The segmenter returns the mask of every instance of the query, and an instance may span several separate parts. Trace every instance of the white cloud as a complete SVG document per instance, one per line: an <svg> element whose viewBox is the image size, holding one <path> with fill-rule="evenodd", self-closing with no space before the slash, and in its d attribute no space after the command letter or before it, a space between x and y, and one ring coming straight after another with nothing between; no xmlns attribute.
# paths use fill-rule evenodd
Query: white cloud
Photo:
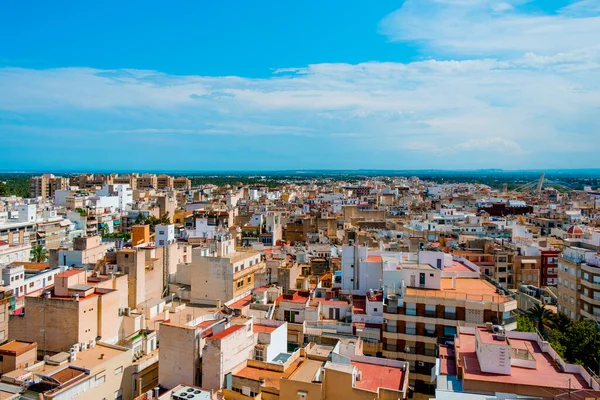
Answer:
<svg viewBox="0 0 600 400"><path fill-rule="evenodd" d="M357 64L325 63L296 68L274 69L272 76L260 79L240 77L174 76L154 71L71 68L40 70L13 68L0 69L0 116L17 124L51 124L72 132L83 130L99 137L103 134L153 136L175 140L176 136L235 135L246 138L256 135L270 135L273 140L290 135L306 143L304 151L345 147L377 159L379 152L406 151L421 155L436 154L436 160L458 162L481 153L487 155L480 162L500 165L508 155L518 161L524 153L530 162L545 163L550 152L588 152L591 161L600 144L598 140L600 100L600 21L582 9L594 10L600 1L581 1L550 15L524 14L520 1L491 2L483 0L407 0L402 8L382 21L382 30L394 40L420 41L447 60L431 59L407 63L371 62Z"/></svg>
<svg viewBox="0 0 600 400"><path fill-rule="evenodd" d="M570 5L551 14L527 13L521 10L521 1L514 1L499 3L486 0L458 1L423 0L407 0L400 9L387 16L380 24L380 31L394 41L420 41L428 48L438 53L452 56L459 55L485 55L500 56L520 54L531 52L547 55L579 49L597 46L600 35L600 0L583 0Z"/></svg>

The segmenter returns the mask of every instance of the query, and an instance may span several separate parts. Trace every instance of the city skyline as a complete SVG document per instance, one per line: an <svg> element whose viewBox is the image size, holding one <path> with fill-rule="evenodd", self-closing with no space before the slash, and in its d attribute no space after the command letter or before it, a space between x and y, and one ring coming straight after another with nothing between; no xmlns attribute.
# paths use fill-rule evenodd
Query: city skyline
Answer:
<svg viewBox="0 0 600 400"><path fill-rule="evenodd" d="M121 170L210 171L338 169L383 169L392 170L501 168L505 169L592 168L600 147L598 118L600 49L594 42L600 31L600 0L508 2L410 0L400 3L384 1L368 6L359 2L304 3L297 5L272 3L267 7L184 4L163 9L152 3L119 5L118 14L110 4L70 5L68 13L56 3L8 4L0 18L0 34L9 38L0 54L0 129L4 150L0 170Z"/></svg>

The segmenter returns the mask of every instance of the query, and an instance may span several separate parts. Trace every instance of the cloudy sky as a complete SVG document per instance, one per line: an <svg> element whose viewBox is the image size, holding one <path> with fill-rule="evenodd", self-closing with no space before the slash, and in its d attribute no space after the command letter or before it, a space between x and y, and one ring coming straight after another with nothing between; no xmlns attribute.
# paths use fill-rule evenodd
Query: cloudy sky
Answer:
<svg viewBox="0 0 600 400"><path fill-rule="evenodd" d="M162 2L144 1L66 2L24 1L2 2L0 11L0 170L159 170L354 169L600 168L600 0L563 1L419 0L366 2L361 0L278 2Z"/></svg>

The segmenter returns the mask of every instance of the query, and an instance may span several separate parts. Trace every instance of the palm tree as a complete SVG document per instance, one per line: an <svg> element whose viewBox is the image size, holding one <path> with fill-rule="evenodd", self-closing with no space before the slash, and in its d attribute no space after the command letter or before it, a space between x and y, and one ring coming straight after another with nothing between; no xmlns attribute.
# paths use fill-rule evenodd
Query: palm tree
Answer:
<svg viewBox="0 0 600 400"><path fill-rule="evenodd" d="M47 258L47 250L41 245L37 245L32 249L31 254L33 261L39 263L44 262Z"/></svg>
<svg viewBox="0 0 600 400"><path fill-rule="evenodd" d="M560 312L558 313L553 315L552 324L552 328L557 330L561 332L566 332L567 328L568 329L572 322L570 318L566 315Z"/></svg>
<svg viewBox="0 0 600 400"><path fill-rule="evenodd" d="M554 317L552 312L543 305L537 304L531 308L526 311L526 316L537 323L537 329L541 335L544 331L544 326L549 326L553 324Z"/></svg>

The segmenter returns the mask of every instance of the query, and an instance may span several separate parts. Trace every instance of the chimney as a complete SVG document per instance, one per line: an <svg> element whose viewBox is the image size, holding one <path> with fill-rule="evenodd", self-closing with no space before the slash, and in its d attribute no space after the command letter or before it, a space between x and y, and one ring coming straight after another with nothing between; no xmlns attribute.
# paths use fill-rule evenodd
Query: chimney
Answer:
<svg viewBox="0 0 600 400"><path fill-rule="evenodd" d="M159 394L160 386L159 388L158 386L154 388L154 395L157 400L158 400L159 396Z"/></svg>
<svg viewBox="0 0 600 400"><path fill-rule="evenodd" d="M456 274L454 271L452 274L452 289L455 290L456 288Z"/></svg>

